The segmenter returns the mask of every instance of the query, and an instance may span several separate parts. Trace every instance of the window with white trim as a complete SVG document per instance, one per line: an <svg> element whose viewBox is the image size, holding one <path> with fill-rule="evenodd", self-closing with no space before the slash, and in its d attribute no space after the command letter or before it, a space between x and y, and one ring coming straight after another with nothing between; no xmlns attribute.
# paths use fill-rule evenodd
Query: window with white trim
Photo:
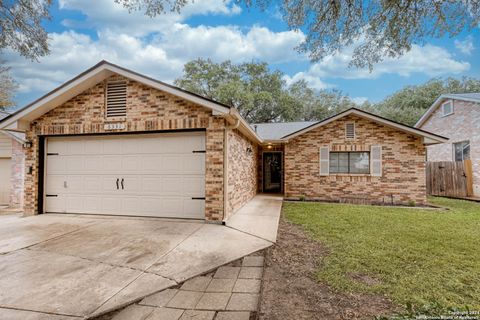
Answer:
<svg viewBox="0 0 480 320"><path fill-rule="evenodd" d="M453 114L453 102L454 101L450 100L445 102L442 104L442 116L447 116Z"/></svg>
<svg viewBox="0 0 480 320"><path fill-rule="evenodd" d="M346 139L354 139L355 137L355 123L353 122L349 122L345 124L345 135Z"/></svg>
<svg viewBox="0 0 480 320"><path fill-rule="evenodd" d="M126 117L126 111L127 89L127 82L124 80L119 80L115 81L108 81L106 87L106 118L122 117Z"/></svg>
<svg viewBox="0 0 480 320"><path fill-rule="evenodd" d="M461 141L463 142L458 142L453 144L453 155L454 161L463 161L469 159L470 159L470 145L469 141Z"/></svg>

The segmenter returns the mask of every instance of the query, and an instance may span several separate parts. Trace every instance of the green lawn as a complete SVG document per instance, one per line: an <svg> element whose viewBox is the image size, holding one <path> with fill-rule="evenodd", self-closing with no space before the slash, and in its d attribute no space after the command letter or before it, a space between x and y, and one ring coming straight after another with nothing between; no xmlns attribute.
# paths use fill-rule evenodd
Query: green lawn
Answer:
<svg viewBox="0 0 480 320"><path fill-rule="evenodd" d="M480 204L464 201L441 198L430 198L431 203L451 208L447 210L431 210L354 205L300 202L284 204L284 213L286 218L296 224L302 225L311 236L325 244L332 252L322 261L323 265L318 271L318 278L326 282L334 288L349 292L367 292L384 294L403 307L412 304L416 309L444 310L448 308L480 310ZM374 284L366 284L353 280L352 274L367 275L379 280Z"/></svg>

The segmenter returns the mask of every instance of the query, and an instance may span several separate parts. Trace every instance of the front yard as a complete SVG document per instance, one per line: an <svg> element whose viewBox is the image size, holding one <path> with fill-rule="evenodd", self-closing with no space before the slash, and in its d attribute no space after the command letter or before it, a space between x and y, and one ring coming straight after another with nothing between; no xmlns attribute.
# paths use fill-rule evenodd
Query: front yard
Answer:
<svg viewBox="0 0 480 320"><path fill-rule="evenodd" d="M450 309L473 310L480 311L480 227L480 204L470 202L440 198L431 198L433 204L447 207L451 210L433 210L319 203L285 203L278 245L269 255L271 267L291 250L298 252L289 258L303 260L303 264L311 262L315 284L328 287L329 293L336 302L326 304L341 306L338 302L350 298L356 302L346 307L353 315L345 317L339 314L330 318L360 318L381 314L406 313L411 307L419 313L446 314ZM288 233L298 226L308 239L304 240L298 234L288 241L298 242L290 246L281 232ZM318 301L310 308L316 314L323 312ZM277 290L266 281L265 288L267 299L269 290ZM292 267L284 276L294 273ZM370 306L364 306L372 301L376 301ZM308 240L315 241L313 246ZM311 249L316 246L317 251Z"/></svg>

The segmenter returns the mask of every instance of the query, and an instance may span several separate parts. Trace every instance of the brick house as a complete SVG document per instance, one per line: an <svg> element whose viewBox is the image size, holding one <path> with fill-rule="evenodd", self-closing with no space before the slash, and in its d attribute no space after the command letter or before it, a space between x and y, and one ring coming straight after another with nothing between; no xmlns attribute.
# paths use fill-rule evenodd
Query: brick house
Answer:
<svg viewBox="0 0 480 320"><path fill-rule="evenodd" d="M25 141L24 134L16 132L4 131L0 131L0 205L8 205L13 208L21 208L23 201L23 182L24 166L23 168L24 155L22 146ZM9 114L3 111L0 111L0 120L8 116Z"/></svg>
<svg viewBox="0 0 480 320"><path fill-rule="evenodd" d="M227 219L259 192L279 192L290 198L305 198L344 201L360 199L366 202L425 203L425 145L445 142L447 138L400 124L353 108L320 122L264 124L249 125L235 109L107 62L103 61L1 121L0 129L12 132L24 132L26 136L25 153L25 214L49 213L67 213L129 215L202 219L221 222Z"/></svg>
<svg viewBox="0 0 480 320"><path fill-rule="evenodd" d="M427 157L428 161L462 161L465 159L471 159L473 172L473 190L475 196L480 196L480 93L468 93L464 94L445 94L440 96L424 114L415 125L415 127L435 132L449 137L449 142L430 146L427 147Z"/></svg>

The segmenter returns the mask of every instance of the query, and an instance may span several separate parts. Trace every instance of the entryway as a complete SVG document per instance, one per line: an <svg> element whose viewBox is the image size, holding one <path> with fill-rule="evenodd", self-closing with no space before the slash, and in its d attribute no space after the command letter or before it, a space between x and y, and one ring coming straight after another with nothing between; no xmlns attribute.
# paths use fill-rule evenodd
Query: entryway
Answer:
<svg viewBox="0 0 480 320"><path fill-rule="evenodd" d="M273 151L269 152L263 152L263 192L268 193L280 193L284 190L282 189L283 181L282 177L283 175L283 153L280 151Z"/></svg>

